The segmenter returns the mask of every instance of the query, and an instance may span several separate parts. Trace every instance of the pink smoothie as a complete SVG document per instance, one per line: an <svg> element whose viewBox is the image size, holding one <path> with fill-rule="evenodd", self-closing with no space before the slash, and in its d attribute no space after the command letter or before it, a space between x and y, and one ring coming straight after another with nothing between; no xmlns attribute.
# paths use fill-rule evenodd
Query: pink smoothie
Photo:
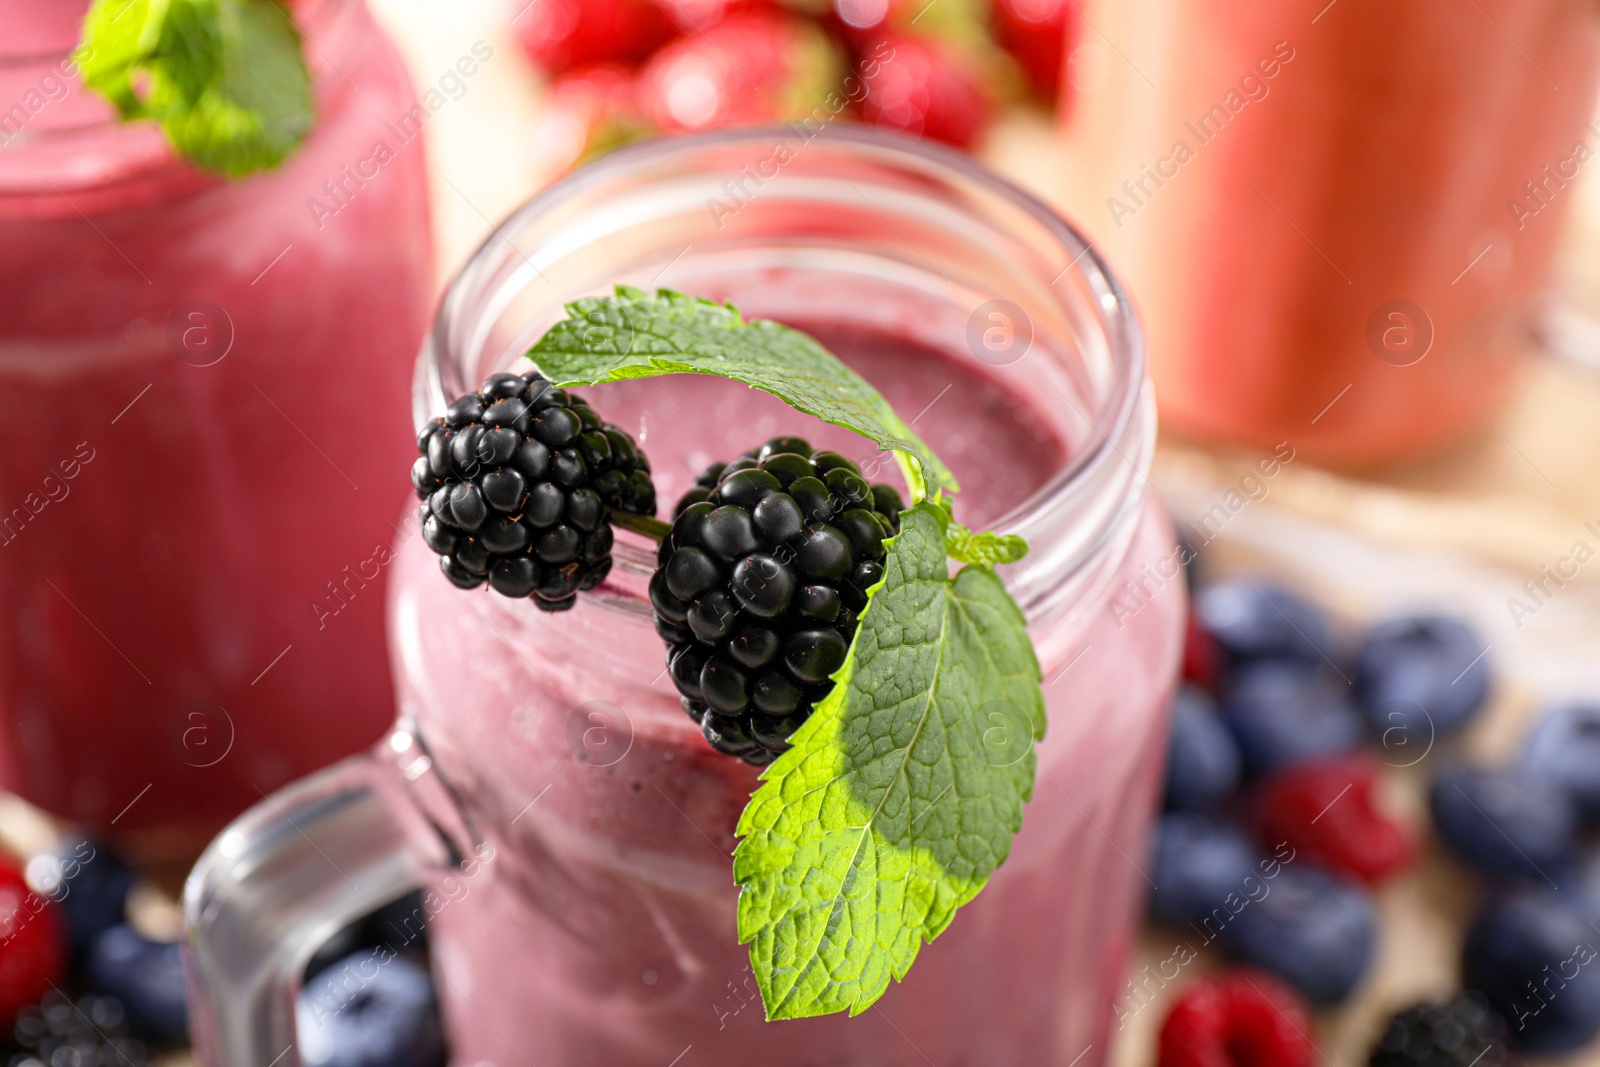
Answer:
<svg viewBox="0 0 1600 1067"><path fill-rule="evenodd" d="M1035 793L1013 853L988 887L920 957L907 978L864 1015L766 1024L744 948L737 943L730 855L738 813L758 783L755 769L712 752L679 707L642 592L652 552L625 534L611 583L567 615L540 615L528 604L452 588L418 537L401 546L392 596L392 631L403 704L493 855L436 914L431 935L455 1064L663 1067L673 1063L898 1067L1102 1063L1111 1008L1145 884L1139 871L1162 759L1165 708L1178 656L1182 582L1169 583L1119 629L1107 608L1113 591L1170 548L1171 530L1153 499L1135 505L1078 575L1083 593L1033 623L1051 719ZM1069 460L1067 406L1042 396L1029 361L998 369L857 329L812 327L813 331L876 384L948 462L963 485L956 514L979 526L1025 503ZM780 434L800 434L873 467L871 446L737 385L707 378L673 377L592 390L598 409L637 435L652 461L665 511L704 463Z"/></svg>
<svg viewBox="0 0 1600 1067"><path fill-rule="evenodd" d="M183 856L264 792L373 741L394 713L383 639L385 561L412 432L405 416L410 367L429 310L431 267L421 139L403 143L390 128L414 100L397 56L358 0L317 0L298 6L317 76L317 123L307 143L279 170L232 183L202 177L176 160L149 125L118 127L63 63L85 3L53 0L0 16L0 50L37 58L0 67L5 162L0 181L0 739L4 785L60 816L110 829L146 853ZM385 139L394 156L360 186L344 178ZM341 201L329 201L325 181L345 183ZM312 200L341 207L314 213Z"/></svg>

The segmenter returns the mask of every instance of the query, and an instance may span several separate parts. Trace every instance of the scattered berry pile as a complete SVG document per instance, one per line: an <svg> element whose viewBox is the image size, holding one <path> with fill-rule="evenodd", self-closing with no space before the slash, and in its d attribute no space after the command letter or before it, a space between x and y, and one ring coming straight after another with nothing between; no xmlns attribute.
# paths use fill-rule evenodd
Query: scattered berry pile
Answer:
<svg viewBox="0 0 1600 1067"><path fill-rule="evenodd" d="M0 1027L10 1028L7 1064L83 1065L144 1064L153 1050L186 1044L188 1033L182 969L178 944L149 940L127 923L126 905L135 881L133 871L102 843L71 839L29 861L25 874L8 860L0 859L0 899L10 911L0 923L9 935L0 941Z"/></svg>
<svg viewBox="0 0 1600 1067"><path fill-rule="evenodd" d="M467 590L486 583L506 597L530 597L542 610L557 611L573 607L578 592L599 586L611 569L613 537L608 512L653 515L656 501L649 463L626 432L601 420L587 403L531 371L524 374L498 373L489 377L478 392L461 397L421 432L411 480L421 504L423 541L440 556L443 573L458 586Z"/></svg>
<svg viewBox="0 0 1600 1067"><path fill-rule="evenodd" d="M1600 706L1567 704L1546 711L1509 767L1483 767L1460 761L1449 742L1487 703L1493 675L1483 640L1457 617L1424 613L1387 620L1352 638L1307 599L1264 578L1240 577L1203 584L1196 592L1184 659L1184 686L1174 702L1165 801L1152 857L1150 913L1199 944L1216 941L1228 956L1285 983L1278 996L1327 1005L1346 998L1367 977L1379 933L1372 890L1408 866L1418 850L1416 834L1386 811L1379 786L1386 768L1424 767L1434 836L1455 858L1483 878L1485 901L1464 937L1460 992L1448 1001L1410 1006L1392 1018L1371 1052L1375 1067L1511 1064L1514 1053L1569 1053L1600 1036L1600 857L1591 844L1600 816ZM1268 1067L1303 1062L1294 1048L1268 1054L1242 1021L1263 990L1249 990L1230 968L1189 988L1163 1029L1161 1067L1196 1063Z"/></svg>
<svg viewBox="0 0 1600 1067"><path fill-rule="evenodd" d="M527 57L552 79L535 142L543 155L570 166L640 136L800 119L810 129L838 120L859 120L969 148L984 134L998 105L1030 96L1048 106L1063 99L1063 73L1080 24L1078 0L958 0L930 9L925 0L533 0L517 13L512 26Z"/></svg>
<svg viewBox="0 0 1600 1067"><path fill-rule="evenodd" d="M649 586L658 631L667 643L669 671L688 711L716 750L761 766L786 749L791 735L832 687L830 677L844 663L868 590L883 578L884 540L897 531L902 502L895 489L885 485L869 486L854 463L834 452L816 452L799 438L776 438L730 462L709 467L679 503L671 534L661 544L658 569Z"/></svg>
<svg viewBox="0 0 1600 1067"><path fill-rule="evenodd" d="M129 899L139 876L103 842L65 838L51 851L30 858L24 870L0 857L0 1036L0 1063L7 1067L142 1067L189 1043L187 999L179 944L147 938L128 922ZM311 962L300 998L300 1062L308 1067L444 1067L442 1032L426 962L425 909L416 895L393 904L336 935ZM367 958L381 945L384 963L375 969Z"/></svg>

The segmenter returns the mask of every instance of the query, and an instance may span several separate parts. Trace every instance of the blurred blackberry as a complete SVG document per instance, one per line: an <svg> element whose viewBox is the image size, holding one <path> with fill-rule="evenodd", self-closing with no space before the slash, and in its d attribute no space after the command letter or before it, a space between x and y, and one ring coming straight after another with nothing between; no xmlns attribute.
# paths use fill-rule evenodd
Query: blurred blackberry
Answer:
<svg viewBox="0 0 1600 1067"><path fill-rule="evenodd" d="M5 1052L7 1067L143 1067L151 1060L146 1046L128 1034L126 1013L121 1002L114 997L99 995L84 996L75 1002L57 992L51 992L37 1005L23 1008L15 1021Z"/></svg>
<svg viewBox="0 0 1600 1067"><path fill-rule="evenodd" d="M411 481L423 505L421 513L423 541L440 556L443 573L458 587L468 590L486 582L507 597L533 597L537 607L551 612L572 607L578 592L599 586L611 569L613 536L607 510L653 516L656 504L648 461L625 431L600 419L584 400L555 387L535 371L523 374L499 373L490 376L478 392L461 397L421 432Z"/></svg>
<svg viewBox="0 0 1600 1067"><path fill-rule="evenodd" d="M1421 1003L1392 1016L1369 1061L1371 1067L1488 1067L1509 1067L1518 1061L1507 1049L1506 1027L1502 1019L1475 994L1464 993L1445 1003Z"/></svg>
<svg viewBox="0 0 1600 1067"><path fill-rule="evenodd" d="M855 465L835 452L815 452L799 438L776 438L730 463L710 466L679 503L671 535L663 541L650 591L658 631L667 643L669 670L688 711L716 750L760 766L788 748L788 739L833 686L828 677L843 664L868 592L883 577L884 539L896 533L903 504L893 487L868 485Z"/></svg>

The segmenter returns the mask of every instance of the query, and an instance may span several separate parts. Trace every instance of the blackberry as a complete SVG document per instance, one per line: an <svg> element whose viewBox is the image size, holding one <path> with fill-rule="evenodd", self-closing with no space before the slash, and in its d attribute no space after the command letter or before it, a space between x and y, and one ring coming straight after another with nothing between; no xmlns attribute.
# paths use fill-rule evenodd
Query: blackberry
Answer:
<svg viewBox="0 0 1600 1067"><path fill-rule="evenodd" d="M74 1001L58 992L51 992L37 1005L24 1008L18 1014L5 1049L5 1067L58 1067L69 1064L73 1067L143 1067L151 1060L145 1044L128 1035L126 1011L118 998L102 995L88 995Z"/></svg>
<svg viewBox="0 0 1600 1067"><path fill-rule="evenodd" d="M440 557L443 574L463 590L487 583L497 592L512 598L532 597L537 607L552 612L572 607L578 592L599 586L611 569L613 537L607 511L652 516L657 502L648 462L627 432L601 420L587 403L532 371L523 374L497 373L487 379L480 390L457 399L443 416L428 424L418 437L419 456L412 468L412 483L421 501L422 538Z"/></svg>
<svg viewBox="0 0 1600 1067"><path fill-rule="evenodd" d="M658 568L649 586L658 631L667 643L669 671L688 712L716 750L760 766L788 748L788 739L833 686L828 677L843 664L868 592L883 576L884 540L897 532L902 501L892 486L869 486L856 466L838 453L815 451L802 439L780 436L728 463L709 466L678 504L672 532L661 544Z"/></svg>
<svg viewBox="0 0 1600 1067"><path fill-rule="evenodd" d="M1506 1026L1499 1016L1476 994L1464 993L1447 1002L1418 1004L1393 1016L1370 1056L1370 1067L1489 1067L1508 1067L1518 1061L1507 1051Z"/></svg>

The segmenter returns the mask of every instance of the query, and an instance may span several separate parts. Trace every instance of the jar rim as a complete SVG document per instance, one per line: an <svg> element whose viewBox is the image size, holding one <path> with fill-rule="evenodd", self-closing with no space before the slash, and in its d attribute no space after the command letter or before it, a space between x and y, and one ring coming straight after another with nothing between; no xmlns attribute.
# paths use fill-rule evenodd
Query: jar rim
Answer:
<svg viewBox="0 0 1600 1067"><path fill-rule="evenodd" d="M1032 619L1038 615L1064 584L1121 531L1130 530L1146 491L1155 430L1143 334L1131 298L1101 252L1075 227L1044 202L969 155L923 139L855 124L836 124L806 138L865 151L890 164L897 162L964 182L1022 212L1048 236L1066 264L1049 287L1073 273L1094 296L1090 310L1115 366L1114 381L1085 420L1098 439L1076 449L1048 480L993 523L996 529L1024 534L1034 550L1022 562L1007 568L1008 586ZM568 175L532 197L488 234L446 289L419 357L414 413L419 430L456 396L471 389L461 365L472 330L463 328L479 309L473 295L496 282L511 237L562 205L641 169L643 164L713 149L758 144L797 133L793 124L749 127L654 139L622 147ZM1040 540L1053 538L1059 526L1091 512L1099 528L1079 531L1068 551L1039 553Z"/></svg>

